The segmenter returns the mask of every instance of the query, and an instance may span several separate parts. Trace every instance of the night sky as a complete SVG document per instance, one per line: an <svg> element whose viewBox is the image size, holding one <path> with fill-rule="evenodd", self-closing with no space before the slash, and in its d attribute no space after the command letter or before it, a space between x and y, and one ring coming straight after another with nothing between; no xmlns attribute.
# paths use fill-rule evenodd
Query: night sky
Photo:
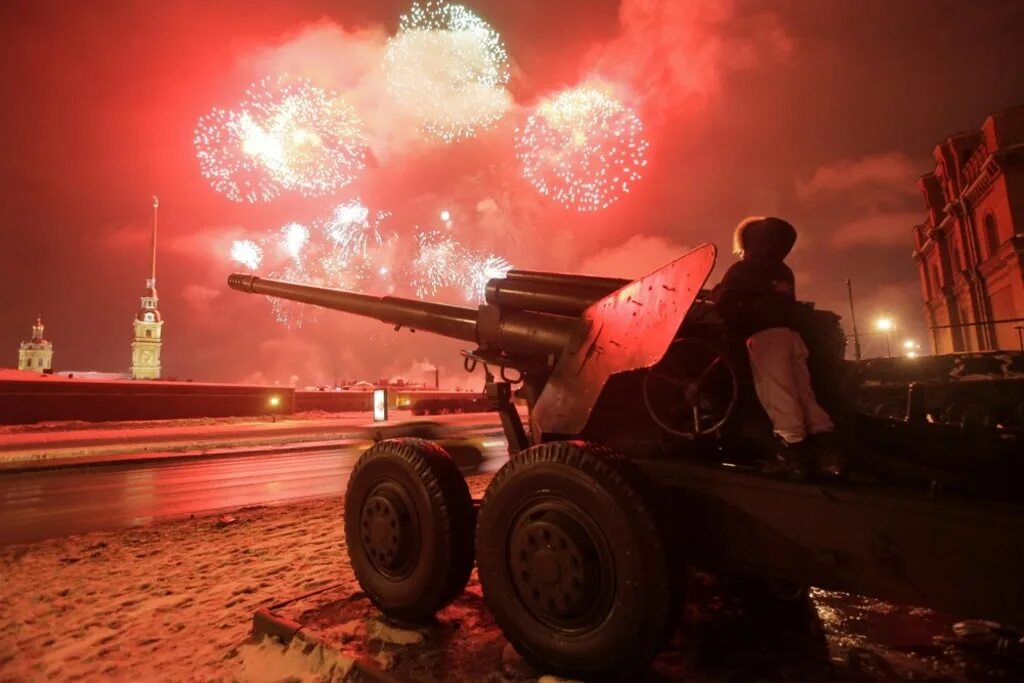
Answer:
<svg viewBox="0 0 1024 683"><path fill-rule="evenodd" d="M147 272L151 194L161 199L158 282L164 319L164 376L182 379L313 383L403 375L412 379L424 363L440 364L446 384L461 383L455 344L330 314L297 330L276 323L265 300L226 289L231 240L273 231L286 222L311 220L342 200L358 197L407 224L429 225L444 208L473 241L506 255L516 266L636 277L705 240L720 245L719 275L728 263L731 228L747 214L781 214L801 232L790 262L796 273L798 296L847 316L845 278L856 285L859 321L885 313L919 341L925 338L910 228L924 216L915 178L932 169L931 149L950 133L979 127L987 114L1024 104L1024 69L1019 68L1024 4L1011 0L662 1L654 0L471 0L465 3L501 33L511 59L513 107L491 131L456 145L429 144L390 116L372 72L409 2L389 0L240 0L5 1L0 8L0 70L5 96L0 115L5 147L0 159L0 366L15 366L18 343L41 312L55 347L56 370L127 371L132 323ZM197 119L214 106L232 107L249 83L287 70L349 96L374 130L369 168L355 183L326 198L288 197L266 204L236 204L212 190L199 171L192 139ZM510 142L537 100L595 77L614 86L643 119L650 144L649 164L633 192L604 212L577 214L537 194L520 176ZM882 352L876 340L865 351Z"/></svg>

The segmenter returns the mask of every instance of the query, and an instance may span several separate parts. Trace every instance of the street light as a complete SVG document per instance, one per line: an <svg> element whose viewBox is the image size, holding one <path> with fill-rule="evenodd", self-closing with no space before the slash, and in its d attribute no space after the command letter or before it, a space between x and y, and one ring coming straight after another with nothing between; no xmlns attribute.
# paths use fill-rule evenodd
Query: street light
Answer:
<svg viewBox="0 0 1024 683"><path fill-rule="evenodd" d="M903 341L904 355L908 358L916 358L919 354L920 348L920 344L913 340L909 339Z"/></svg>
<svg viewBox="0 0 1024 683"><path fill-rule="evenodd" d="M888 317L883 317L876 320L875 325L877 329L885 335L887 352L887 357L892 358L891 347L891 333L894 328L894 323L892 319Z"/></svg>

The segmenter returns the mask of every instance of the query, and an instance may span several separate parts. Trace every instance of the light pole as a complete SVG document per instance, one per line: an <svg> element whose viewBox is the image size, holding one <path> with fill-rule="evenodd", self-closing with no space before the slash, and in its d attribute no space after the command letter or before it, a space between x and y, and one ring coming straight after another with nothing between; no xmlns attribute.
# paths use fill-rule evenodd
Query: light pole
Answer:
<svg viewBox="0 0 1024 683"><path fill-rule="evenodd" d="M854 351L855 359L859 361L862 356L855 314L852 286L851 280L848 278L846 282L848 293L852 325L854 346Z"/></svg>

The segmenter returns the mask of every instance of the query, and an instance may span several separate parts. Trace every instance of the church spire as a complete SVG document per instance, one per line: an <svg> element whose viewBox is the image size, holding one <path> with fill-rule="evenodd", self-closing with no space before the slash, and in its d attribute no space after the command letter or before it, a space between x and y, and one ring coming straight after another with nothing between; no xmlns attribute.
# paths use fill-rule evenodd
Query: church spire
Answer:
<svg viewBox="0 0 1024 683"><path fill-rule="evenodd" d="M131 377L135 379L159 379L161 375L161 364L160 360L162 329L163 322L158 307L156 284L156 252L159 200L154 194L153 201L152 230L150 260L151 271L146 283L146 288L141 300L141 307L134 320L134 339L132 343L132 354Z"/></svg>
<svg viewBox="0 0 1024 683"><path fill-rule="evenodd" d="M152 290L154 298L156 297L156 246L157 242L158 212L159 202L158 197L153 195L153 219L152 228L151 251L151 274L147 286Z"/></svg>

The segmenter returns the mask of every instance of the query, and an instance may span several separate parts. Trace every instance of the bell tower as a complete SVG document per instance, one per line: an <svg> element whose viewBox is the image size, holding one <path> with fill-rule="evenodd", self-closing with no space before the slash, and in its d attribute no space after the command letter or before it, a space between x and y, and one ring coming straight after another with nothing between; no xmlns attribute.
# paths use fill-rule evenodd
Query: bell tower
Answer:
<svg viewBox="0 0 1024 683"><path fill-rule="evenodd" d="M135 379L160 379L161 363L160 357L162 341L161 335L163 322L158 307L158 298L156 286L156 247L158 216L158 198L153 196L153 216L151 250L151 272L141 299L141 307L136 315L133 323L134 331L134 339L132 343L132 354L131 377Z"/></svg>

